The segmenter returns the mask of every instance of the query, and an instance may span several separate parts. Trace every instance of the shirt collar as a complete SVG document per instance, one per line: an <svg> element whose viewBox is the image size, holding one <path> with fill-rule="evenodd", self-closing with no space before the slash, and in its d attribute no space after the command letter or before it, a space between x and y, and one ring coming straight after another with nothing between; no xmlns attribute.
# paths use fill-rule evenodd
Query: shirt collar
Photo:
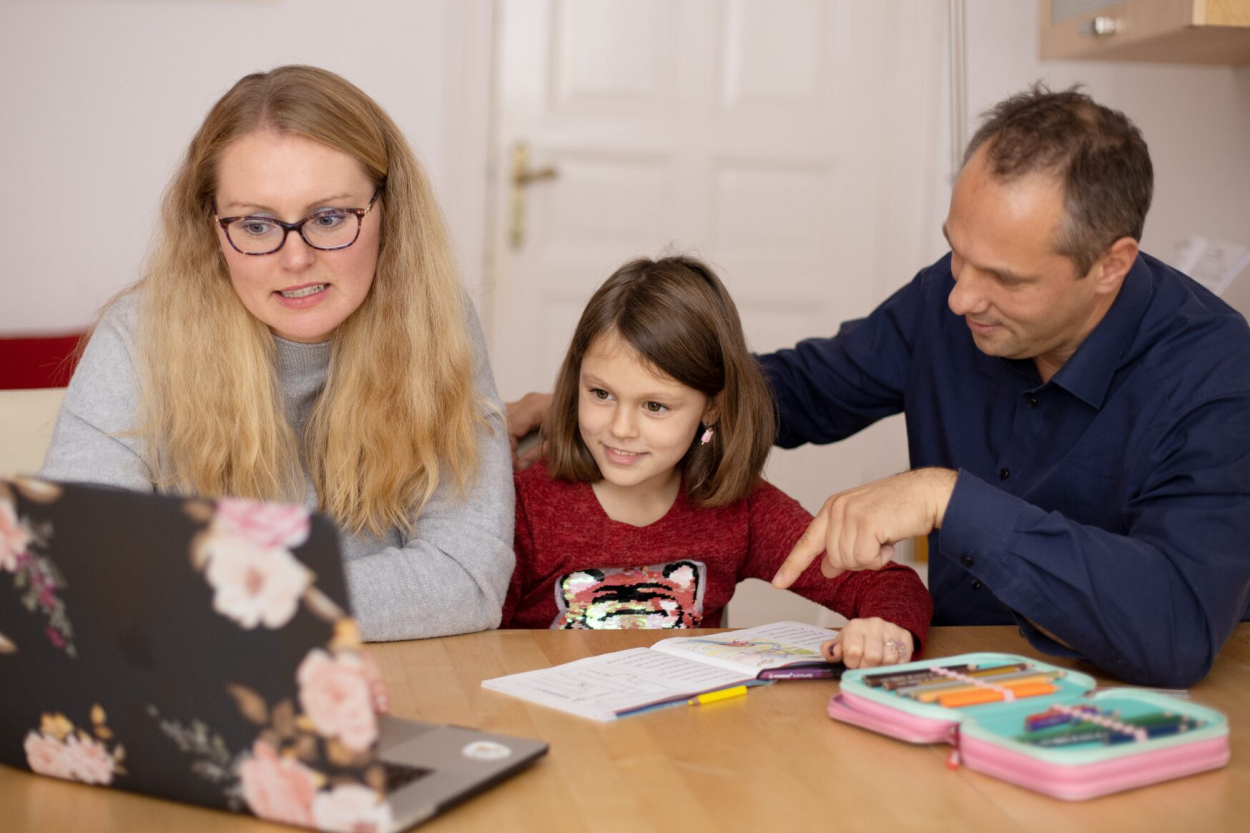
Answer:
<svg viewBox="0 0 1250 833"><path fill-rule="evenodd" d="M1115 372L1134 341L1151 298L1152 276L1143 256L1139 254L1124 280L1112 306L1072 356L1055 374L1050 381L1095 408L1101 408Z"/></svg>

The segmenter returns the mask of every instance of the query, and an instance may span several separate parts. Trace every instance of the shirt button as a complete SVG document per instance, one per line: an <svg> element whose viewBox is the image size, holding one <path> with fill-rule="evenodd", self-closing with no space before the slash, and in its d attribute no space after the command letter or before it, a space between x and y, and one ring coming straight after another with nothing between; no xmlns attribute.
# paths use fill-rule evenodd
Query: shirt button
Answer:
<svg viewBox="0 0 1250 833"><path fill-rule="evenodd" d="M971 588L974 590L978 590L982 588L983 584L980 580L974 580L971 584Z"/></svg>
<svg viewBox="0 0 1250 833"><path fill-rule="evenodd" d="M965 567L970 567L974 564L973 559L970 555L963 555L960 560L961 564Z"/></svg>
<svg viewBox="0 0 1250 833"><path fill-rule="evenodd" d="M1010 475L1010 471L1006 467L999 470L998 477L999 475L1000 480L1004 480L1008 479Z"/></svg>
<svg viewBox="0 0 1250 833"><path fill-rule="evenodd" d="M1034 396L1027 396L1026 403L1029 408L1034 408L1038 407L1039 403L1038 399Z"/></svg>

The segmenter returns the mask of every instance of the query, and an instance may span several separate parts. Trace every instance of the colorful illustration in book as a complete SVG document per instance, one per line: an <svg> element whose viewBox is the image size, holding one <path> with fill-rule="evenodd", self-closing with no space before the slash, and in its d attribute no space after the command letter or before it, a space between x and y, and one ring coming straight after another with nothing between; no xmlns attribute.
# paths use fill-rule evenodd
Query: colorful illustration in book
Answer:
<svg viewBox="0 0 1250 833"><path fill-rule="evenodd" d="M644 629L697 627L702 619L703 590L706 579L706 566L700 561L684 560L670 563L629 568L589 569L566 574L556 584L556 601L559 613L551 625L552 629Z"/></svg>
<svg viewBox="0 0 1250 833"><path fill-rule="evenodd" d="M751 667L765 668L779 660L805 660L816 662L824 660L821 654L815 650L773 640L757 639L735 639L727 640L708 637L683 639L680 646L683 650L700 655L727 660Z"/></svg>

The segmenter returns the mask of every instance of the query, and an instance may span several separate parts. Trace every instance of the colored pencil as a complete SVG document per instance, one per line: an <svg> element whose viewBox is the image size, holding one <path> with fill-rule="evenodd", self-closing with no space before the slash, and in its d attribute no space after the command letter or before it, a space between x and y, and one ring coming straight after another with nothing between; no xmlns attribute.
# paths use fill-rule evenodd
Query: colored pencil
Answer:
<svg viewBox="0 0 1250 833"><path fill-rule="evenodd" d="M932 702L946 695L971 690L992 690L996 688L1013 687L1024 683L1041 682L1048 682L1056 678L1057 674L1053 672L1021 672L1020 674L1006 675L1000 678L991 678L987 685L978 685L971 683L960 683L954 684L950 687L937 687L918 691L910 695L904 695L925 703Z"/></svg>
<svg viewBox="0 0 1250 833"><path fill-rule="evenodd" d="M949 676L926 670L901 673L896 675L878 675L887 678L874 685L889 690L896 691L901 688L906 688L929 684L939 684L956 681ZM979 678L1026 670L1032 667L1026 663L1015 663L997 666L985 667L959 665L942 668L945 670L959 673L967 677Z"/></svg>
<svg viewBox="0 0 1250 833"><path fill-rule="evenodd" d="M897 695L913 697L917 694L963 686L976 685L976 680L996 685L1001 680L1046 674L1058 675L1059 672L1047 672L1032 668L1019 669L1009 668L997 673L989 673L974 675L966 675L962 678L940 677L935 677L930 680L892 689Z"/></svg>
<svg viewBox="0 0 1250 833"><path fill-rule="evenodd" d="M993 702L999 702L1007 699L1007 694L999 690L978 688L973 690L949 693L938 698L938 703L944 707L956 708ZM1058 690L1058 686L1044 681L1037 681L1005 686L1016 699L1052 694Z"/></svg>
<svg viewBox="0 0 1250 833"><path fill-rule="evenodd" d="M937 675L927 669L914 669L907 671L885 672L865 675L860 678L862 682L871 687L879 687L888 682L910 678L932 677ZM979 666L968 664L949 666L949 670L962 672L974 669Z"/></svg>

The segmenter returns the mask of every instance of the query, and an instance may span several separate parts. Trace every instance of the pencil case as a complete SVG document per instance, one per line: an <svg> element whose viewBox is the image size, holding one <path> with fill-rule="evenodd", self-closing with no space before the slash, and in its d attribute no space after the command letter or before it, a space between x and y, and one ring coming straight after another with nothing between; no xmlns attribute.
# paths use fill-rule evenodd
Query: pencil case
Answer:
<svg viewBox="0 0 1250 833"><path fill-rule="evenodd" d="M829 717L914 744L952 743L951 761L972 769L1066 801L1087 799L1221 767L1229 762L1228 719L1218 711L1160 693L1126 688L1096 691L1093 677L1014 654L974 653L875 669L850 670L842 676L840 693L829 700Z"/></svg>

